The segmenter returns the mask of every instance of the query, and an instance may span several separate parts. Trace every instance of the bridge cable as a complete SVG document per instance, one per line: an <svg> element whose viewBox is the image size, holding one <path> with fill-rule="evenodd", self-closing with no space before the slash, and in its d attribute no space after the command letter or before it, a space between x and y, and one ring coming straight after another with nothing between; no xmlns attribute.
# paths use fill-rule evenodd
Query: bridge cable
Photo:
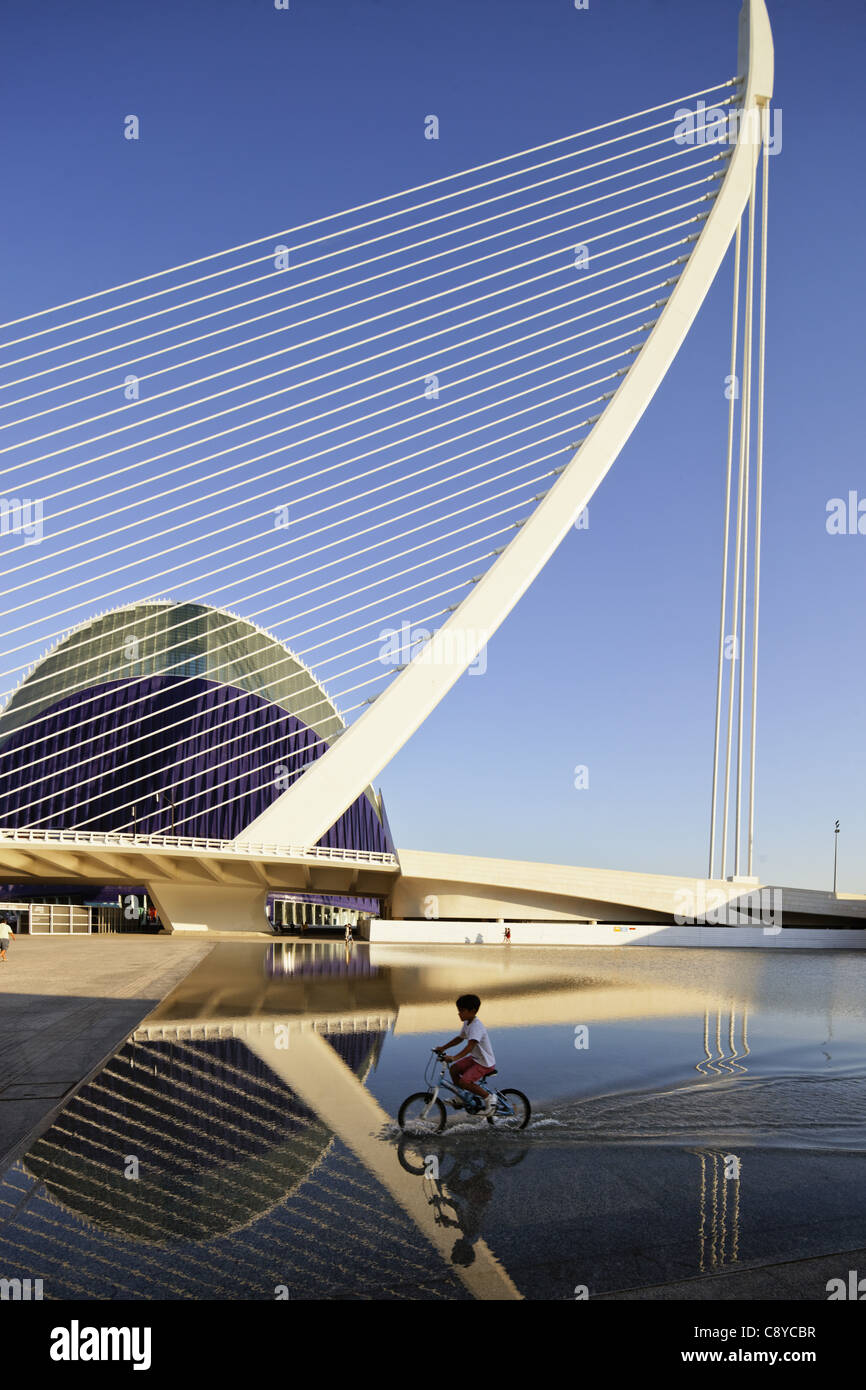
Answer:
<svg viewBox="0 0 866 1390"><path fill-rule="evenodd" d="M768 239L769 151L769 104L765 104L762 111L762 222L757 393L755 509L755 542L752 647L752 698L751 709L747 872L750 877L753 872L757 717L758 648L763 472L765 370L766 326L766 295Z"/></svg>
<svg viewBox="0 0 866 1390"><path fill-rule="evenodd" d="M166 346L119 363L113 364L64 382L56 382L40 391L33 392L29 395L0 404L0 409L9 409L15 406L65 388L89 380L106 373L120 371L141 361L151 360L157 356L177 351L184 347L206 340L276 315L287 312L291 306L281 306L276 308L210 331L172 345ZM142 342L146 342L167 333L171 333L205 320L276 297L286 292L282 288L240 302L184 322L159 329L135 339L105 348L66 363L65 366L71 366L91 360L96 357L119 351ZM494 214L495 218L513 215L513 212L525 210L529 207L539 205L603 183L621 179L624 175L621 170L572 189L559 190L534 204L521 205L521 207L510 211ZM663 181L676 175L680 171L673 169L649 179L643 180L636 184L612 191L593 201L598 202ZM238 346L244 344L235 344L206 353L166 368L148 374L148 380L152 380L154 376L160 375L165 371L173 370L217 355L222 352L231 350L231 346ZM635 166L627 172L630 174L692 153L688 147L684 147L671 154ZM5 390L45 375L54 376L58 369L55 365L0 385L0 389ZM729 156L726 152L701 161L693 160L692 162L698 169ZM424 245L445 235L454 235L454 232L448 232L429 239L425 242L416 243L410 248L400 248L400 253L415 246ZM93 399L96 395L105 394L117 388L110 386L81 399ZM388 252L379 257L370 258L371 260L384 259L394 252ZM544 180L532 186L538 187L551 180ZM567 209L557 215L564 215L564 211L574 211L578 209ZM47 352L59 350L53 348L44 350ZM481 225L482 220L469 226ZM77 400L67 404L78 404ZM588 206L588 203L577 207ZM464 227L458 230L468 230ZM653 143L667 143L662 141ZM13 365L7 362L6 366ZM564 175L556 177L567 177ZM273 332L282 331L278 329Z"/></svg>
<svg viewBox="0 0 866 1390"><path fill-rule="evenodd" d="M710 93L739 85L740 78L733 78L702 90L563 137L447 175L437 179L306 222L273 234L182 263L166 269L84 296L0 324L1 329L103 296L187 268L272 240L274 236L281 236L377 206L389 201L513 160L622 123ZM391 216L404 215L407 210L403 209Z"/></svg>

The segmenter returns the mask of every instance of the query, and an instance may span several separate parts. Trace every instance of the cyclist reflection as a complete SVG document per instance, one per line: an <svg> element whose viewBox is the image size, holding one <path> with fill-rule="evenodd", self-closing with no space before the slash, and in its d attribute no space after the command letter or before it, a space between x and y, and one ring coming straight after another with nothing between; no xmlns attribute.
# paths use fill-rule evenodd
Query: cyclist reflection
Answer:
<svg viewBox="0 0 866 1390"><path fill-rule="evenodd" d="M470 1150L458 1142L443 1143L429 1136L414 1136L403 1134L398 1142L398 1158L404 1169L422 1179L428 1202L433 1208L436 1225L460 1231L449 1257L453 1264L468 1268L475 1260L475 1245L481 1236L484 1217L495 1190L492 1174L496 1169L513 1167L522 1162L529 1148L528 1139L511 1135L505 1139L498 1136L481 1150L475 1142Z"/></svg>

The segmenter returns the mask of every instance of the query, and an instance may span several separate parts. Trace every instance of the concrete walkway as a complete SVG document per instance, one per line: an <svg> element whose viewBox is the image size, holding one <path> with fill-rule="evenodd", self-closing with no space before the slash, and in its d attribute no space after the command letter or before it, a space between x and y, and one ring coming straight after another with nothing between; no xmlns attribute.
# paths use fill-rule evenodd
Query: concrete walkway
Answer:
<svg viewBox="0 0 866 1390"><path fill-rule="evenodd" d="M0 964L0 1167L23 1151L34 1129L52 1118L72 1089L92 1074L120 1043L170 991L209 951L213 943L160 935L106 935L80 936L16 936L4 964Z"/></svg>

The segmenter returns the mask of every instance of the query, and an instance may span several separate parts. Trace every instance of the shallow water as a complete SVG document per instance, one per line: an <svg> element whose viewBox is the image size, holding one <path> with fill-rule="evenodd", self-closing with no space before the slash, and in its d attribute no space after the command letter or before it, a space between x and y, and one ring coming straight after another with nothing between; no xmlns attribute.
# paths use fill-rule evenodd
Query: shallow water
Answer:
<svg viewBox="0 0 866 1390"><path fill-rule="evenodd" d="M597 1294L866 1246L863 1182L866 1153L866 1035L862 1017L866 964L862 953L710 950L486 947L425 948L234 942L219 945L128 1040L100 1075L79 1092L0 1184L0 1275L43 1278L46 1298L573 1298L575 1287ZM402 1137L394 1121L401 1099L423 1087L431 1047L459 1031L454 998L475 991L498 1058L497 1085L524 1089L534 1105L530 1127L516 1135L463 1115L434 1137Z"/></svg>

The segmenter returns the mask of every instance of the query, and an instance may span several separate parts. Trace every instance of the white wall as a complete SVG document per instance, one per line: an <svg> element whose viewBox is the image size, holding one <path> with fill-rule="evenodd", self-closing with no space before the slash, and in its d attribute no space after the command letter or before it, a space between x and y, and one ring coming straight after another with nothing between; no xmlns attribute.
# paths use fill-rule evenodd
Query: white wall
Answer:
<svg viewBox="0 0 866 1390"><path fill-rule="evenodd" d="M659 924L627 925L536 922L510 924L512 945L626 946L701 947L815 948L866 949L866 928L843 930L837 929L785 928L775 931L758 927L673 926ZM375 943L455 944L504 944L504 923L379 920L373 919L364 937Z"/></svg>

